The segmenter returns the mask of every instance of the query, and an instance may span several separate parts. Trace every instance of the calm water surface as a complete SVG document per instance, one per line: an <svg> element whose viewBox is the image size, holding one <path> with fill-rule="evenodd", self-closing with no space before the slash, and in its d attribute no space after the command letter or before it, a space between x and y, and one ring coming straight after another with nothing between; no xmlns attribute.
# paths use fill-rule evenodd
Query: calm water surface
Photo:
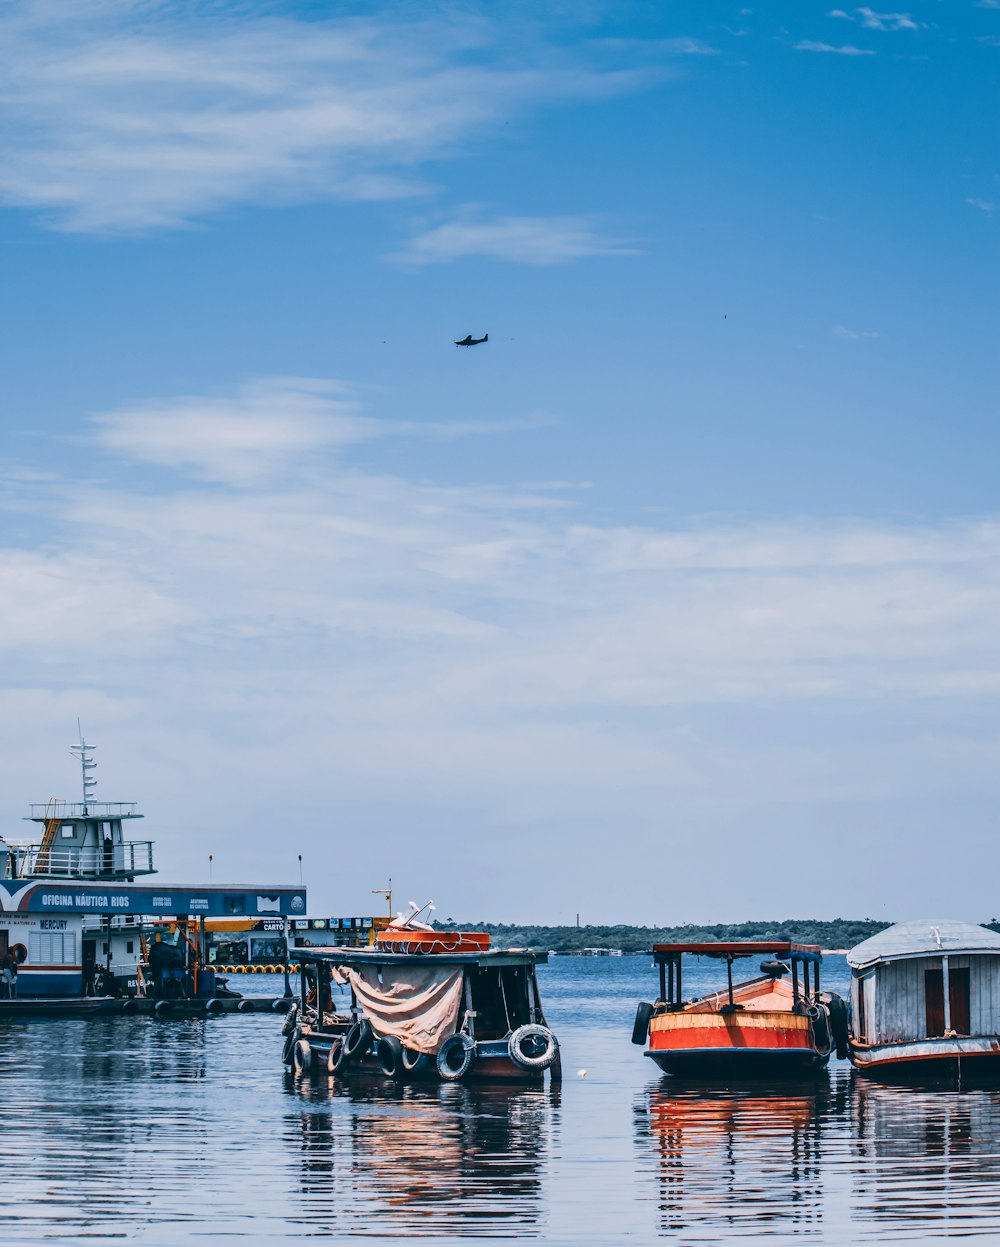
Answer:
<svg viewBox="0 0 1000 1247"><path fill-rule="evenodd" d="M563 1043L565 1080L561 1091L428 1087L298 1085L281 1071L279 1016L240 1015L202 1021L115 1020L0 1027L0 1243L121 1241L152 1245L216 1241L240 1243L410 1236L445 1242L478 1237L588 1244L619 1242L721 1243L765 1237L770 1244L920 1243L953 1236L1000 1243L1000 1090L900 1089L859 1080L839 1061L816 1082L778 1087L744 1084L721 1091L664 1079L628 1040L636 1001L655 994L655 976L646 958L556 959L540 972L547 1012ZM825 964L828 986L847 986L844 959L830 956ZM246 979L246 990L273 992L280 979ZM692 991L709 984L710 968L688 980Z"/></svg>

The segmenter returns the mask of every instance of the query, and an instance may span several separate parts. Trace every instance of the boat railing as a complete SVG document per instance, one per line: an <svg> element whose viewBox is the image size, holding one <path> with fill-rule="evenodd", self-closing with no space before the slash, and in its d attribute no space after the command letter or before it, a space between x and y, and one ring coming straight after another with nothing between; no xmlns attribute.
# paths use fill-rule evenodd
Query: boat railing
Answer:
<svg viewBox="0 0 1000 1247"><path fill-rule="evenodd" d="M85 804L81 802L71 802L60 800L52 800L44 804L32 803L29 807L30 811L29 818L33 820L56 820L60 821L76 818L95 818L108 819L142 817L137 814L137 803L89 801Z"/></svg>
<svg viewBox="0 0 1000 1247"><path fill-rule="evenodd" d="M19 877L42 877L96 879L122 879L155 872L152 841L126 841L107 845L76 847L41 843L15 846Z"/></svg>

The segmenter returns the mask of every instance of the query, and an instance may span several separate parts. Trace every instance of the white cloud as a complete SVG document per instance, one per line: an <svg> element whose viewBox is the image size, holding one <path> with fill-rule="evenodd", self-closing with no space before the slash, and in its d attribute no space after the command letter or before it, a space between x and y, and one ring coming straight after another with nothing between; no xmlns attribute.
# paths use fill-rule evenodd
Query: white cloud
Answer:
<svg viewBox="0 0 1000 1247"><path fill-rule="evenodd" d="M873 339L879 336L878 331L870 331L857 330L838 324L833 329L834 335L840 338L848 340Z"/></svg>
<svg viewBox="0 0 1000 1247"><path fill-rule="evenodd" d="M849 12L837 8L827 13L828 17L860 23L863 28L887 32L903 30L917 30L923 28L923 23L916 22L910 14L902 13L879 13L869 7L861 7Z"/></svg>
<svg viewBox="0 0 1000 1247"><path fill-rule="evenodd" d="M392 20L269 18L230 4L197 7L183 18L166 6L98 0L84 7L47 0L17 0L0 11L0 201L41 209L52 223L65 229L98 231L176 226L246 200L287 201L394 198L422 189L418 171L424 162L456 155L492 124L531 106L633 87L638 79L628 72L601 73L526 38L518 48L504 45L504 29L468 14Z"/></svg>
<svg viewBox="0 0 1000 1247"><path fill-rule="evenodd" d="M801 40L795 46L796 50L809 52L835 54L849 56L866 56L876 54L870 49L860 49L852 45L844 45L836 46L821 42L806 40Z"/></svg>
<svg viewBox="0 0 1000 1247"><path fill-rule="evenodd" d="M489 220L477 219L470 215L432 228L414 237L390 257L404 264L419 266L437 263L449 263L462 258L479 257L538 266L552 266L587 257L602 256L633 256L641 252L622 240L602 235L590 218L575 216L528 217L524 216L499 216Z"/></svg>
<svg viewBox="0 0 1000 1247"><path fill-rule="evenodd" d="M966 203L978 209L988 215L992 216L997 208L997 204L991 201L987 201L977 197L966 197Z"/></svg>
<svg viewBox="0 0 1000 1247"><path fill-rule="evenodd" d="M983 743L967 749L955 724L964 713L990 717L1000 689L1000 519L922 525L848 521L622 523L588 514L565 487L441 485L409 475L362 471L350 456L359 436L413 436L411 421L378 422L353 405L347 385L261 380L233 393L137 405L93 425L103 461L119 460L99 479L82 448L71 479L28 471L0 480L0 505L44 520L45 543L0 548L0 706L35 705L24 735L8 726L6 757L15 774L39 774L40 723L80 714L128 785L160 811L155 826L170 873L198 871L206 842L186 822L191 803L212 835L220 870L274 877L273 845L245 829L285 823L293 793L296 851L306 851L322 905L332 827L368 827L414 890L452 887L482 913L547 902L516 868L521 848L586 896L608 887L616 913L634 904L636 859L656 850L668 825L680 859L725 842L742 885L749 878L768 909L768 874L724 834L738 821L740 840L798 834L803 816L872 834L888 803L904 792L924 811L949 783L990 784L998 768ZM426 849L475 823L476 835L510 843L515 865L482 873L475 840L452 866ZM365 838L337 848L337 888L370 888L371 855ZM629 851L613 861L568 851L628 825ZM139 458L178 476L146 478L120 468ZM11 818L30 795L7 792ZM172 415L196 445L180 447ZM272 403L293 425L265 420Z"/></svg>

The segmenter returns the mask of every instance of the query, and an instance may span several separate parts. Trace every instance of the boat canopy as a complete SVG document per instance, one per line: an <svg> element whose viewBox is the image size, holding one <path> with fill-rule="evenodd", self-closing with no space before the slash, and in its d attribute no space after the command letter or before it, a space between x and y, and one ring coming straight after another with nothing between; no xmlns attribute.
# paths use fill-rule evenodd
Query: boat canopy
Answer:
<svg viewBox="0 0 1000 1247"><path fill-rule="evenodd" d="M919 919L893 925L864 941L847 953L848 964L855 969L863 969L881 962L946 953L987 953L1000 954L1000 934L978 925L952 919Z"/></svg>
<svg viewBox="0 0 1000 1247"><path fill-rule="evenodd" d="M674 943L657 944L653 946L654 962L659 963L675 958L681 954L689 954L727 959L773 953L777 958L816 962L822 961L822 953L819 945L806 945L783 941L747 941L726 942Z"/></svg>
<svg viewBox="0 0 1000 1247"><path fill-rule="evenodd" d="M397 966L401 964L452 965L491 967L518 966L544 964L548 961L547 953L530 949L492 950L475 953L404 953L375 948L297 947L294 951L296 960L302 963L325 963L337 966Z"/></svg>

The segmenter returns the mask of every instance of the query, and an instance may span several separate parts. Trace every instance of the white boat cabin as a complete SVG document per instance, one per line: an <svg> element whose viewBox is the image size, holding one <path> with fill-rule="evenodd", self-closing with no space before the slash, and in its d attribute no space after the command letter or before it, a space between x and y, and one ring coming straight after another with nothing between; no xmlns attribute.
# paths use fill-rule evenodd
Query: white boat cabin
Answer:
<svg viewBox="0 0 1000 1247"><path fill-rule="evenodd" d="M846 957L852 970L851 1007L851 1037L854 1044L869 1046L912 1043L943 1037L973 1036L1000 1037L1000 935L979 925L945 919L902 922L886 929L852 949Z"/></svg>

